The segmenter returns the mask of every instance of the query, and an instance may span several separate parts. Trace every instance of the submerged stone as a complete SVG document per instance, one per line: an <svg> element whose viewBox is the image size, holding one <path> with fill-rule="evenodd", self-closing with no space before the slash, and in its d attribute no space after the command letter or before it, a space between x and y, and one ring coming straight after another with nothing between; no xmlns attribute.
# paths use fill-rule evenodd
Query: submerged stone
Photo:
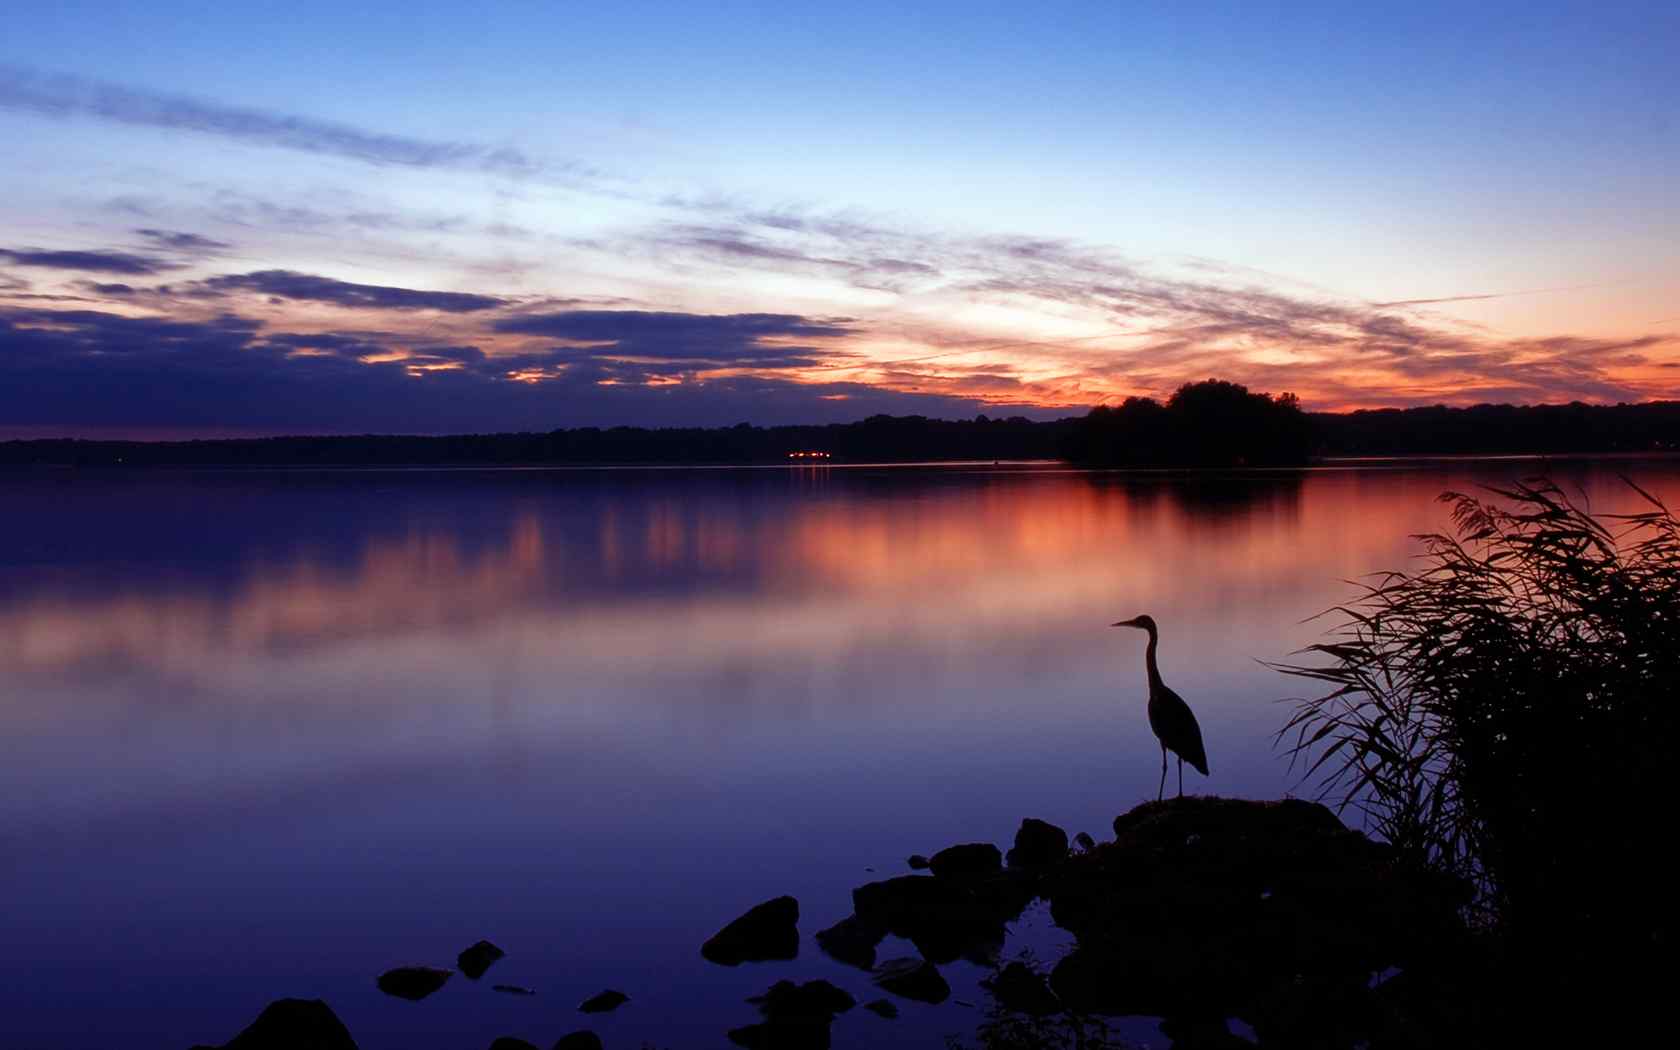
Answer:
<svg viewBox="0 0 1680 1050"><path fill-rule="evenodd" d="M854 914L815 935L818 946L825 953L838 961L868 971L874 969L877 947L887 934L885 927L865 921Z"/></svg>
<svg viewBox="0 0 1680 1050"><path fill-rule="evenodd" d="M522 986L507 984L496 984L492 986L494 991L506 994L521 996L533 996L536 994L535 990Z"/></svg>
<svg viewBox="0 0 1680 1050"><path fill-rule="evenodd" d="M897 1006L889 1000L882 998L863 1004L864 1008L886 1019L896 1019L899 1015L899 1011Z"/></svg>
<svg viewBox="0 0 1680 1050"><path fill-rule="evenodd" d="M928 857L920 854L912 854L907 861L908 866L913 870L925 870L929 868L931 863Z"/></svg>
<svg viewBox="0 0 1680 1050"><path fill-rule="evenodd" d="M949 997L951 991L948 984L935 966L925 960L916 958L902 958L884 962L878 970L874 982L877 986L900 997L932 1004L939 1004Z"/></svg>
<svg viewBox="0 0 1680 1050"><path fill-rule="evenodd" d="M552 1050L603 1050L602 1040L596 1033L590 1030L578 1030L563 1036L554 1044Z"/></svg>
<svg viewBox="0 0 1680 1050"><path fill-rule="evenodd" d="M790 896L782 896L756 906L727 925L702 946L701 953L704 958L719 965L733 966L749 961L784 960L797 958L799 938L797 928L799 913L797 900Z"/></svg>
<svg viewBox="0 0 1680 1050"><path fill-rule="evenodd" d="M440 989L449 978L453 971L428 967L403 967L387 971L378 978L378 988L387 994L412 1001L420 1001Z"/></svg>
<svg viewBox="0 0 1680 1050"><path fill-rule="evenodd" d="M848 1011L857 1005L856 1000L848 993L827 981L818 979L800 984L787 980L779 981L763 994L749 998L748 1002L758 1005L762 1014L769 1020L812 1019L832 1020L835 1015Z"/></svg>

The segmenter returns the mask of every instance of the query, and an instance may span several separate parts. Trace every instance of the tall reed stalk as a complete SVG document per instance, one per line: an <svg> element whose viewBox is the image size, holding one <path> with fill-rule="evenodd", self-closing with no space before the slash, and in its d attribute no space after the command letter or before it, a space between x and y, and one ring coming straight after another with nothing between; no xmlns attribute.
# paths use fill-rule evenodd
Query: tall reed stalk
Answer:
<svg viewBox="0 0 1680 1050"><path fill-rule="evenodd" d="M1671 822L1680 666L1680 521L1659 499L1629 481L1646 509L1627 515L1593 515L1548 480L1472 496L1448 492L1455 534L1427 534L1416 566L1372 577L1355 599L1324 614L1339 620L1326 639L1277 669L1330 687L1316 698L1299 698L1279 741L1324 797L1361 811L1404 858L1473 878L1481 889L1481 916L1527 943L1569 945L1585 959L1609 944L1667 944L1672 932L1671 890L1655 844Z"/></svg>

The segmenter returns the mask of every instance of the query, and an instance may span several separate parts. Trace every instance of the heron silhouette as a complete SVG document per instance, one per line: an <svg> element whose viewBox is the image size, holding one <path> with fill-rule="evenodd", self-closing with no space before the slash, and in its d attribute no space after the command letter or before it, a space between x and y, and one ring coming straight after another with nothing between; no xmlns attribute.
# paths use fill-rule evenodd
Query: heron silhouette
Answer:
<svg viewBox="0 0 1680 1050"><path fill-rule="evenodd" d="M1204 776L1210 775L1206 754L1199 725L1189 706L1163 682L1159 672L1156 656L1158 640L1157 625L1151 616L1142 615L1110 625L1145 630L1148 634L1146 657L1148 685L1147 719L1162 748L1162 772L1157 801L1164 797L1164 785L1167 773L1167 750L1173 751L1178 758L1179 796L1183 795L1182 784L1183 765L1186 760Z"/></svg>

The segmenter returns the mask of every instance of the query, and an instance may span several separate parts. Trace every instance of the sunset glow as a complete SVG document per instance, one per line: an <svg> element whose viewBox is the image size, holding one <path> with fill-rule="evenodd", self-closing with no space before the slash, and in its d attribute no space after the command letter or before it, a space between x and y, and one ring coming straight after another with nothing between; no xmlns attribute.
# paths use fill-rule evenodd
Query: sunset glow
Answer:
<svg viewBox="0 0 1680 1050"><path fill-rule="evenodd" d="M1435 403L1650 400L1674 397L1680 353L1676 12L1672 5L1528 18L1426 5L1327 26L1313 11L1184 14L1101 5L978 17L966 7L861 8L836 16L776 19L751 10L580 11L561 6L315 5L257 32L247 11L71 3L11 12L0 48L0 126L11 159L0 179L0 436L436 432L854 420L874 413L1062 415L1211 376L1300 395L1309 410ZM1405 91L1372 69L1411 68Z"/></svg>

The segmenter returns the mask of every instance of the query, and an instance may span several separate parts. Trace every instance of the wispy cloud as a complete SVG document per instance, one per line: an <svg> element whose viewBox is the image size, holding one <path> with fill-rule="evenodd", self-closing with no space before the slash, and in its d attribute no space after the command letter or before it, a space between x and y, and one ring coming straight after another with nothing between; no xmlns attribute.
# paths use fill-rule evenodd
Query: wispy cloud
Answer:
<svg viewBox="0 0 1680 1050"><path fill-rule="evenodd" d="M317 154L333 155L377 165L480 171L501 176L579 178L592 173L583 163L541 160L511 147L395 135L305 116L238 107L63 74L46 73L13 66L0 66L0 106L56 118L89 118L136 126L209 135L260 145Z"/></svg>
<svg viewBox="0 0 1680 1050"><path fill-rule="evenodd" d="M31 249L0 249L0 259L17 266L75 271L105 273L139 276L155 274L178 268L178 264L145 255L117 250L47 250Z"/></svg>
<svg viewBox="0 0 1680 1050"><path fill-rule="evenodd" d="M200 283L200 287L216 292L247 291L286 299L324 302L347 308L407 310L425 309L456 313L467 313L492 309L506 305L510 300L488 295L361 284L287 270L268 270L243 274L212 277Z"/></svg>
<svg viewBox="0 0 1680 1050"><path fill-rule="evenodd" d="M231 249L231 244L193 233L149 228L140 228L133 232L150 242L155 248L193 256L213 254Z"/></svg>

